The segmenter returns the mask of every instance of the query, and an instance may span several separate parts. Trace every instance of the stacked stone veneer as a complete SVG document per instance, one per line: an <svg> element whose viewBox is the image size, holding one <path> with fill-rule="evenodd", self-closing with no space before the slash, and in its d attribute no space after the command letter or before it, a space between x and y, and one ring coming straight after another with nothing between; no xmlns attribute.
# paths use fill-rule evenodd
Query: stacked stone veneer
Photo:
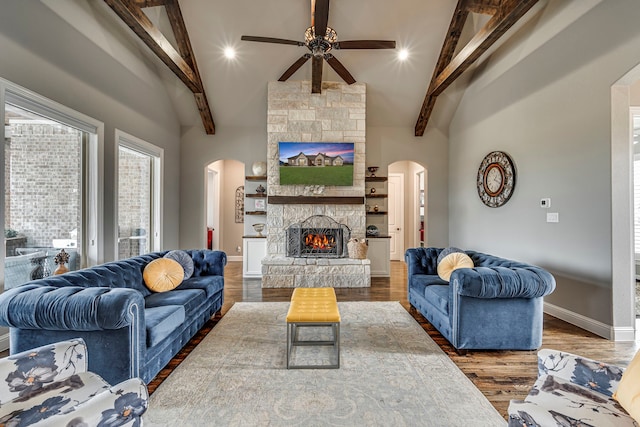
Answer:
<svg viewBox="0 0 640 427"><path fill-rule="evenodd" d="M267 255L262 264L262 287L314 287L321 286L344 287L370 287L370 261L345 258L296 258L286 257L286 231L289 226L302 221L313 215L326 215L350 227L351 237L364 238L366 229L366 214L364 204L325 204L321 197L336 196L351 196L364 197L365 186L366 98L366 85L357 83L352 85L334 82L323 82L321 94L311 94L311 82L270 82L268 89L268 107L267 196L311 196L310 189L303 186L280 186L278 142L353 142L355 146L353 186L344 187L327 186L315 204L269 204L267 211Z"/></svg>

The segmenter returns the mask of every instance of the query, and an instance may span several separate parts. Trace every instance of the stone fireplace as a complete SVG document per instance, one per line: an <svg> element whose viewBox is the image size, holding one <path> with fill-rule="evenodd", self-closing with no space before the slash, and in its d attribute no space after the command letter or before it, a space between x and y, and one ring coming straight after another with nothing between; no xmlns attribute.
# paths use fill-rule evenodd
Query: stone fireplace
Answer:
<svg viewBox="0 0 640 427"><path fill-rule="evenodd" d="M312 287L321 286L344 287L370 287L370 260L350 259L345 245L350 237L365 238L366 216L364 201L365 185L366 85L358 83L351 85L334 82L323 82L321 94L311 94L311 82L270 82L268 90L267 204L267 256L262 262L262 286L266 288L277 287ZM353 186L328 186L323 189L314 186L292 185L280 185L279 174L280 162L278 148L278 142L353 142L355 152ZM311 234L325 234L324 238L312 235L311 239L342 238L339 248L334 241L330 250L320 242L307 248L303 241ZM321 224L312 224L306 220L323 218Z"/></svg>

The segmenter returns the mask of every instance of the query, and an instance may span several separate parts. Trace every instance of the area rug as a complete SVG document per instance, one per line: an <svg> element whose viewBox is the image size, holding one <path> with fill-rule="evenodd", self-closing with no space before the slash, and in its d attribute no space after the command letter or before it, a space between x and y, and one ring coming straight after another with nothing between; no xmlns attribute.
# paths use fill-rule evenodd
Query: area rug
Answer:
<svg viewBox="0 0 640 427"><path fill-rule="evenodd" d="M152 394L144 421L145 426L367 426L505 426L506 422L483 395L455 365L398 302L340 302L341 326L341 367L337 369L286 370L286 318L289 302L258 302L253 303L236 303L199 345Z"/></svg>

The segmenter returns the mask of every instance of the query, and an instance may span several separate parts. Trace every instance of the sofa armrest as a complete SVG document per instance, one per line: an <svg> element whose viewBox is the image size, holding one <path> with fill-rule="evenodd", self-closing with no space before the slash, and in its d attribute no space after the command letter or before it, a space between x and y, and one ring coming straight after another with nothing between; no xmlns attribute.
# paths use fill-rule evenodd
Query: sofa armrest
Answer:
<svg viewBox="0 0 640 427"><path fill-rule="evenodd" d="M0 294L0 326L28 329L40 329L60 331L93 331L121 329L135 323L144 328L144 301L142 295L136 290L125 288L94 287L90 288L71 286L62 287L42 286L26 284Z"/></svg>
<svg viewBox="0 0 640 427"><path fill-rule="evenodd" d="M215 275L224 276L224 268L227 262L227 258L226 253L222 251L202 250L188 250L187 253L192 257L194 264L194 271L192 277Z"/></svg>
<svg viewBox="0 0 640 427"><path fill-rule="evenodd" d="M551 274L541 268L534 266L526 267L485 267L463 268L453 271L450 278L453 292L463 296L479 298L537 298L550 294L555 288L555 280Z"/></svg>
<svg viewBox="0 0 640 427"><path fill-rule="evenodd" d="M121 382L94 396L73 408L73 410L50 418L57 425L80 425L79 421L88 426L111 425L140 425L139 420L147 410L149 397L147 388L143 381L138 378L133 378Z"/></svg>
<svg viewBox="0 0 640 427"><path fill-rule="evenodd" d="M33 392L55 382L61 381L75 374L87 371L87 349L83 339L75 339L43 346L0 359L0 403L4 404L17 398L29 395Z"/></svg>
<svg viewBox="0 0 640 427"><path fill-rule="evenodd" d="M437 258L442 249L421 247L417 248L411 248L406 250L405 255L405 261L407 265L407 271L409 279L414 275L437 275Z"/></svg>
<svg viewBox="0 0 640 427"><path fill-rule="evenodd" d="M551 375L562 378L573 383L590 389L611 397L617 388L623 372L622 368L569 353L551 349L543 349L538 352L538 376L547 375Z"/></svg>

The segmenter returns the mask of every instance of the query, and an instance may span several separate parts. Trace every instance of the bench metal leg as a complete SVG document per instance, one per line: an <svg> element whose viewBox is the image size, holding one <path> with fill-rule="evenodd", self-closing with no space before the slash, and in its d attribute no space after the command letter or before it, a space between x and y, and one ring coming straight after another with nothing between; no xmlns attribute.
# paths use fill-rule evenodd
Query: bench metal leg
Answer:
<svg viewBox="0 0 640 427"><path fill-rule="evenodd" d="M317 323L303 322L287 322L287 369L336 369L340 367L340 322L321 322ZM295 346L333 346L333 357L336 361L335 363L326 365L299 365L291 363L291 353ZM302 327L327 327L331 328L332 336L332 340L300 340L298 337L298 328Z"/></svg>

